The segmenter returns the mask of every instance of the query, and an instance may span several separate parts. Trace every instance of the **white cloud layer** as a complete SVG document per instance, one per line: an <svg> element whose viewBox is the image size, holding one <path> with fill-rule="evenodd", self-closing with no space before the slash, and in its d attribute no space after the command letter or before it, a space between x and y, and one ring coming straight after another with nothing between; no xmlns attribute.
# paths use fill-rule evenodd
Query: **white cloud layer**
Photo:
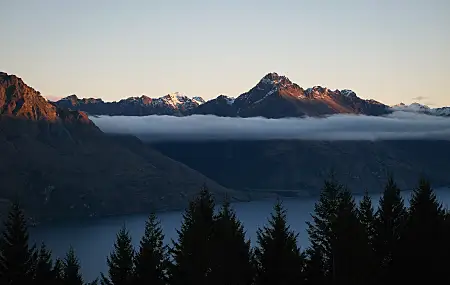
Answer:
<svg viewBox="0 0 450 285"><path fill-rule="evenodd" d="M182 140L259 140L282 139L319 140L371 140L430 139L441 139L450 140L450 118L433 116L415 113L398 111L386 116L380 117L342 114L329 116L324 118L294 118L270 119L258 117L254 118L240 118L220 117L209 115L196 115L184 117L164 116L105 116L91 117L94 123L106 133L127 134L135 135L147 141Z"/></svg>

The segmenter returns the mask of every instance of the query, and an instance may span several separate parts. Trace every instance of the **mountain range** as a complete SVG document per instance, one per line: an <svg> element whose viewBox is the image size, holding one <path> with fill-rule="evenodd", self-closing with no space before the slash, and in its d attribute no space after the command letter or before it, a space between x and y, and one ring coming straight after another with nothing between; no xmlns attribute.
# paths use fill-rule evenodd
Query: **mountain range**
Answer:
<svg viewBox="0 0 450 285"><path fill-rule="evenodd" d="M151 98L144 95L140 97L131 97L115 102L104 102L102 99L88 98L79 99L76 95L71 95L55 102L56 105L65 108L69 108L73 110L79 110L94 115L116 115L135 116L158 115L167 115L182 116L190 113L189 112L205 102L202 98L198 97L190 98L177 92L158 98Z"/></svg>
<svg viewBox="0 0 450 285"><path fill-rule="evenodd" d="M397 140L375 141L319 141L297 140L234 140L230 141L168 141L152 143L152 147L175 160L179 161L200 172L228 188L249 192L269 192L292 196L307 195L318 195L324 181L332 171L336 178L354 192L362 193L366 190L370 192L381 192L389 174L393 174L400 189L413 189L417 184L419 177L423 176L429 179L435 187L450 186L450 142L443 140Z"/></svg>
<svg viewBox="0 0 450 285"><path fill-rule="evenodd" d="M133 136L112 136L104 133L82 112L60 107L48 101L37 91L27 85L17 76L0 73L0 182L0 202L19 200L30 216L38 220L91 217L177 208L183 208L189 198L198 192L205 183L218 198L228 196L232 199L245 199L241 194L220 185L196 171L163 155Z"/></svg>
<svg viewBox="0 0 450 285"><path fill-rule="evenodd" d="M338 113L381 115L391 112L396 108L408 109L403 105L389 107L373 100L363 100L350 90L333 91L320 87L303 89L285 77L270 72L256 86L235 99L222 96L204 103L200 97L191 99L178 93L155 99L146 97L132 98L110 103L97 99L81 99L71 96L57 102L51 102L17 76L0 72L0 198L0 209L10 201L19 200L29 216L38 221L61 219L99 217L111 215L139 213L155 210L182 209L186 203L205 183L219 201L227 196L233 201L268 197L274 194L291 195L316 195L329 170L335 170L337 178L348 185L354 191L380 191L388 173L393 172L402 189L409 189L416 184L419 175L427 175L436 186L450 186L450 142L445 140L403 141L347 141L343 142L286 140L193 142L173 141L150 143L132 136L106 134L94 124L83 110L89 109L89 114L140 115L159 114L179 116L194 114L215 114L219 116L238 116L242 117L261 116L276 118L288 116L319 116ZM423 108L424 113L434 113L428 108Z"/></svg>
<svg viewBox="0 0 450 285"><path fill-rule="evenodd" d="M450 107L432 108L428 106L421 104L417 103L413 103L409 105L406 105L402 103L401 103L391 107L392 110L410 112L428 114L426 115L442 116L446 117L450 116Z"/></svg>
<svg viewBox="0 0 450 285"><path fill-rule="evenodd" d="M317 86L305 89L292 82L286 77L273 72L267 74L251 89L236 98L221 95L206 102L200 97L189 97L176 93L153 99L144 95L140 97L132 97L115 102L105 102L101 99L88 98L80 99L75 95L69 96L55 102L56 105L74 110L84 111L91 115L124 115L131 116L164 115L183 116L197 114L205 114L229 117L261 117L272 118L318 116L323 116L342 113L351 114L359 114L375 116L388 114L396 110L422 112L431 115L450 116L450 107L433 109L416 103L409 106L401 104L392 107L373 100L366 100L358 97L354 91L346 89L342 90L331 90L325 87ZM420 105L424 108L416 108Z"/></svg>

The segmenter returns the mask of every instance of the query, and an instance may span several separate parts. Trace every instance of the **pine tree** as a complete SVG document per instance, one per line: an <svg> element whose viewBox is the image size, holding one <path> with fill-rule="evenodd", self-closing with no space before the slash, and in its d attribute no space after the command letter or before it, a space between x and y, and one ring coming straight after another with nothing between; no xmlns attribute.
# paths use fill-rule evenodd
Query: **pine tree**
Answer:
<svg viewBox="0 0 450 285"><path fill-rule="evenodd" d="M374 247L378 265L380 270L378 275L380 279L379 282L391 282L396 272L392 271L391 265L393 255L398 246L399 241L407 216L407 212L402 198L400 195L400 191L395 182L392 175L390 175L381 198L380 198L378 210L376 214L375 223L376 234L374 240Z"/></svg>
<svg viewBox="0 0 450 285"><path fill-rule="evenodd" d="M252 260L252 252L249 240L246 240L243 226L232 209L228 200L226 200L216 218L214 234L214 254L211 283L218 285L226 285L230 284L241 285L252 284L254 275L254 270Z"/></svg>
<svg viewBox="0 0 450 285"><path fill-rule="evenodd" d="M409 214L399 244L400 249L394 257L394 270L399 271L399 276L406 282L412 282L416 280L427 280L428 283L440 283L447 274L448 266L447 257L442 250L448 242L444 237L444 224L445 214L440 203L439 203L429 182L422 178L419 182L418 186L413 192L410 202Z"/></svg>
<svg viewBox="0 0 450 285"><path fill-rule="evenodd" d="M54 263L52 270L52 274L54 278L54 280L52 283L52 284L57 285L63 285L64 283L64 267L65 267L64 263L61 259L57 258Z"/></svg>
<svg viewBox="0 0 450 285"><path fill-rule="evenodd" d="M80 271L80 264L78 259L75 254L73 247L70 247L70 248L64 260L63 265L63 283L66 285L83 285L83 280ZM56 270L56 266L54 269Z"/></svg>
<svg viewBox="0 0 450 285"><path fill-rule="evenodd" d="M140 247L135 259L135 275L133 284L140 285L149 284L160 285L167 284L167 271L169 262L168 257L167 249L163 242L164 240L164 235L161 226L160 221L158 221L155 214L151 214L146 222L144 235L140 243Z"/></svg>
<svg viewBox="0 0 450 285"><path fill-rule="evenodd" d="M315 204L314 215L312 216L313 222L307 222L309 238L315 253L319 253L322 254L323 264L324 268L323 269L327 277L330 278L333 274L332 270L333 270L332 241L333 238L332 225L336 218L339 204L339 195L344 189L343 185L338 183L332 175L329 180L325 180L323 188L320 195L319 201Z"/></svg>
<svg viewBox="0 0 450 285"><path fill-rule="evenodd" d="M327 284L326 274L325 269L325 265L323 261L323 253L321 252L321 248L316 245L312 245L311 247L306 250L306 255L307 257L305 263L305 284L310 285L322 285Z"/></svg>
<svg viewBox="0 0 450 285"><path fill-rule="evenodd" d="M173 246L170 250L174 261L171 271L171 285L185 285L209 284L211 270L211 266L214 253L213 248L214 207L214 202L208 189L204 186L197 198L190 202L188 208L183 215L183 222L180 230L177 230L178 236L178 242L173 241Z"/></svg>
<svg viewBox="0 0 450 285"><path fill-rule="evenodd" d="M7 219L4 224L3 231L0 241L0 284L6 284L11 285L16 284L20 285L25 284L30 284L33 278L34 272L36 254L35 253L35 247L29 247L29 236L24 215L18 204L14 203L11 207Z"/></svg>
<svg viewBox="0 0 450 285"><path fill-rule="evenodd" d="M51 284L55 281L56 277L53 270L53 263L51 253L51 251L47 249L45 244L43 242L40 247L38 252L34 278L36 284Z"/></svg>
<svg viewBox="0 0 450 285"><path fill-rule="evenodd" d="M440 250L440 254L441 252L442 256L447 256L441 260L441 266L446 269L450 268L450 259L447 257L450 256L450 243L448 242L450 239L450 213L448 209L447 208L444 212L444 219L443 228L441 234L441 239L445 241L444 242L443 244L441 243L442 248ZM450 284L450 276L446 273L442 278L441 284L442 283Z"/></svg>
<svg viewBox="0 0 450 285"><path fill-rule="evenodd" d="M359 221L363 227L365 236L367 243L368 247L366 248L368 256L367 257L367 272L368 280L375 280L378 265L375 259L374 241L376 233L375 224L375 216L374 209L372 205L372 200L367 191L365 193L362 199L359 204L359 207L357 212Z"/></svg>
<svg viewBox="0 0 450 285"><path fill-rule="evenodd" d="M365 193L362 199L359 204L358 215L358 217L361 223L364 227L367 237L371 245L372 245L375 235L375 215L374 210L372 204L372 200L367 191L365 191Z"/></svg>
<svg viewBox="0 0 450 285"><path fill-rule="evenodd" d="M108 276L105 276L102 272L101 277L101 283L111 285L125 285L132 284L133 280L134 264L134 249L133 249L131 237L127 229L123 226L116 236L116 241L114 245L114 250L107 259L107 263L109 268L108 272Z"/></svg>
<svg viewBox="0 0 450 285"><path fill-rule="evenodd" d="M294 233L287 224L286 217L286 212L281 203L277 202L274 208L274 212L269 220L269 226L258 229L257 236L257 246L255 249L255 255L258 267L257 269L256 284L261 285L269 285L276 284L280 285L297 284L302 284L304 262L303 257L297 245L298 234Z"/></svg>
<svg viewBox="0 0 450 285"><path fill-rule="evenodd" d="M349 190L345 189L340 193L339 205L335 221L332 224L333 239L332 239L333 269L333 284L345 284L350 285L369 284L371 280L369 265L372 257L371 255L372 249L369 242L364 225L359 221L357 213L357 208L352 195Z"/></svg>

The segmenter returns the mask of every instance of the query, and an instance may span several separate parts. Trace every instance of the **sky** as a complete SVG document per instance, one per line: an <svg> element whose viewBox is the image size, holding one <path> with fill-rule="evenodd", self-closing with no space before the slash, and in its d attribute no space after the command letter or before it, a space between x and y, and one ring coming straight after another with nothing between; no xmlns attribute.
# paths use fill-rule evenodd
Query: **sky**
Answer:
<svg viewBox="0 0 450 285"><path fill-rule="evenodd" d="M80 97L100 97L107 101L142 95L158 97L174 92L180 92L190 96L201 96L208 100L221 94L235 97L249 90L267 73L274 72L287 76L294 82L305 88L319 85L334 89L352 89L362 98L372 98L388 104L420 102L434 107L450 105L450 89L447 85L450 77L450 0L279 0L275 1L257 0L126 0L82 0L72 1L50 0L0 0L1 8L0 70L18 76L50 99L76 94Z"/></svg>

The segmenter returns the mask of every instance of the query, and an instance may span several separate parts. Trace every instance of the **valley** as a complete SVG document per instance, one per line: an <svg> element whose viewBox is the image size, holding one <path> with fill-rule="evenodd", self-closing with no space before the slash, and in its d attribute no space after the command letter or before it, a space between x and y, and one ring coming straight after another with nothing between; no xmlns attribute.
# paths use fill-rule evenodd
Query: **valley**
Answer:
<svg viewBox="0 0 450 285"><path fill-rule="evenodd" d="M181 117L191 114L212 114L217 116L248 117L260 116L273 119L286 116L319 116L341 113L363 114L374 117L390 112L385 105L372 100L359 99L351 90L334 91L318 87L303 89L286 77L273 73L266 74L254 88L234 99L222 96L206 102L200 98L190 99L179 94L169 95L156 100L145 97L123 100L117 103L108 103L95 99L78 99L73 96L57 102L51 102L17 76L0 72L0 148L4 150L0 165L0 197L4 202L20 200L33 223L62 220L90 219L118 215L137 214L151 210L162 211L182 209L202 185L206 185L220 200L227 196L233 201L249 201L278 196L287 197L316 197L324 180L332 172L355 193L379 191L390 173L394 174L401 189L411 189L419 176L425 176L437 187L450 185L450 177L447 171L450 167L450 141L444 139L422 140L329 141L284 139L242 140L207 140L185 141L175 140L151 141L152 135L116 134L114 128L106 133L94 123L84 111L97 114L120 115L115 117L123 118L156 114L148 107L159 106L157 114ZM138 109L128 109L129 102Z"/></svg>
<svg viewBox="0 0 450 285"><path fill-rule="evenodd" d="M450 284L450 96L447 87L450 74L450 1L162 1L77 1L3 1L1 5L0 100L0 285L374 285L423 283L428 284Z"/></svg>

